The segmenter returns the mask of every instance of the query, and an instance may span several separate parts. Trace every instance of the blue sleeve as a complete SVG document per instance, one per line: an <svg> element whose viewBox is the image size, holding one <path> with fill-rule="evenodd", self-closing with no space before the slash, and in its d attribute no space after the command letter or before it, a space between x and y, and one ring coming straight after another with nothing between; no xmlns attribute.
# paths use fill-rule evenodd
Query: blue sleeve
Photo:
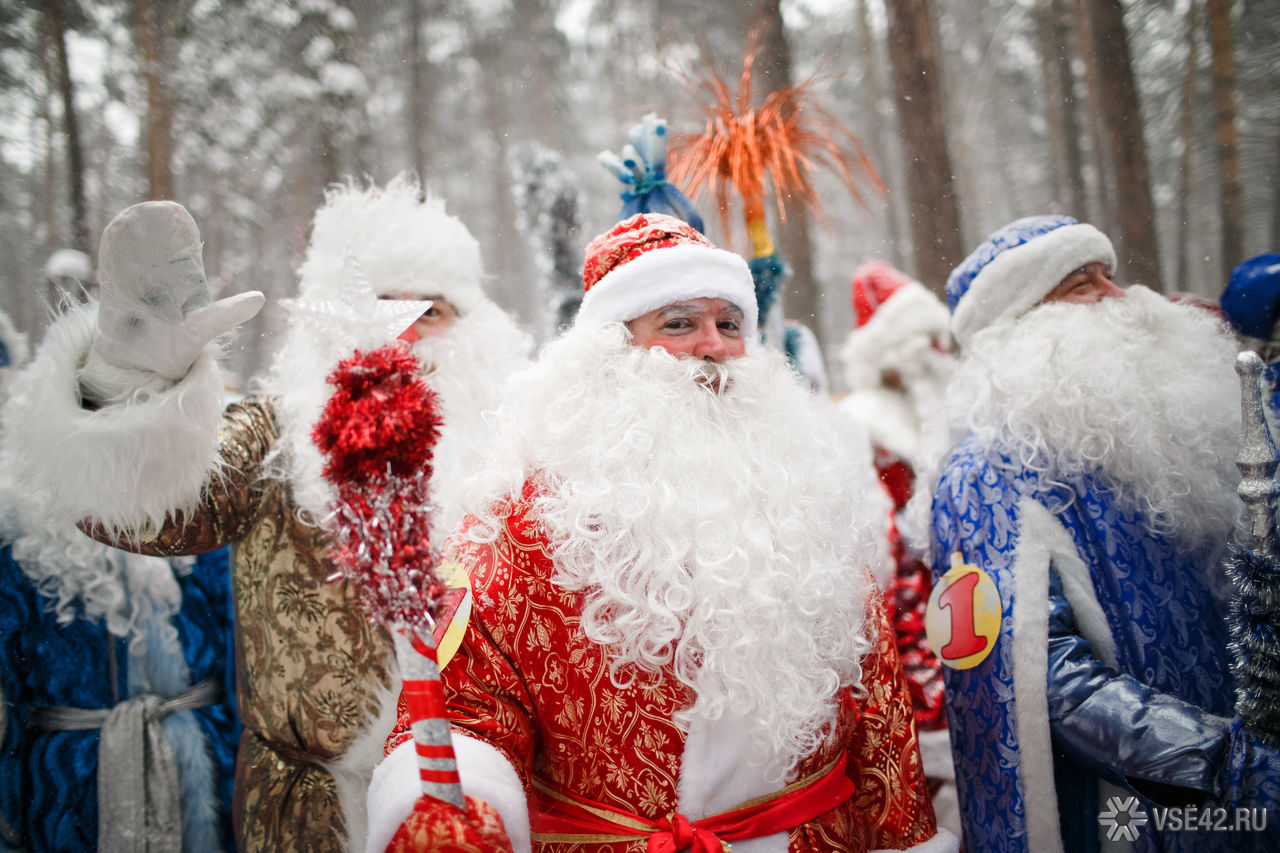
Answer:
<svg viewBox="0 0 1280 853"><path fill-rule="evenodd" d="M1203 803L1221 792L1223 772L1231 739L1231 721L1158 691L1096 659L1087 641L1077 633L1074 616L1057 574L1051 572L1049 593L1048 690L1050 726L1055 744L1075 760L1111 781L1127 785L1158 804L1176 806Z"/></svg>

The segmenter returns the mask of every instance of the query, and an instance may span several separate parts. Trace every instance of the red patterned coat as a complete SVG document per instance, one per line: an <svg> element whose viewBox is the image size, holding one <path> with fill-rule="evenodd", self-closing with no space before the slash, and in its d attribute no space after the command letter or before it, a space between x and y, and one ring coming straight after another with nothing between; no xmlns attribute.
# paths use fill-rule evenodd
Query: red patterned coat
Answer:
<svg viewBox="0 0 1280 853"><path fill-rule="evenodd" d="M610 680L606 650L586 638L578 626L583 594L563 590L550 582L555 572L544 533L525 502L513 507L501 535L493 543L477 544L457 535L452 558L469 573L474 606L458 651L442 669L450 718L456 730L492 745L510 761L531 798L537 786L550 786L654 821L675 813L686 735L673 721L674 714L693 698L673 674L652 686L619 687ZM844 752L855 793L845 803L790 831L789 853L909 848L936 836L935 821L921 767L908 688L896 652L893 633L877 601L879 647L862 664L867 695L859 701L850 689L841 692L837 734L797 769L797 779L828 767ZM531 813L534 850L543 853L636 853L645 849L644 841L583 844L541 834L536 808ZM404 715L387 749L409 738Z"/></svg>

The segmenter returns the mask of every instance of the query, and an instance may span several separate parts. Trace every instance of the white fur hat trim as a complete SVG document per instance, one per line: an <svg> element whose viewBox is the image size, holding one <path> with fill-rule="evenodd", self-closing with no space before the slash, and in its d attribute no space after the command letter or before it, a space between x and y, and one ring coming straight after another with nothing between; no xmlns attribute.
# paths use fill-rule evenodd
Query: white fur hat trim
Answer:
<svg viewBox="0 0 1280 853"><path fill-rule="evenodd" d="M651 249L614 268L586 292L575 322L578 327L596 326L611 322L627 322L652 311L680 301L701 298L722 298L732 303L743 311L742 337L749 342L756 338L758 311L751 274L746 262L741 256L723 249L691 244Z"/></svg>
<svg viewBox="0 0 1280 853"><path fill-rule="evenodd" d="M1114 268L1116 264L1115 250L1110 240L1091 224L1079 223L1060 227L1000 253L983 267L957 305L952 317L951 332L962 347L980 330L1003 318L1020 316L1035 306L1071 272L1089 263L1102 262Z"/></svg>

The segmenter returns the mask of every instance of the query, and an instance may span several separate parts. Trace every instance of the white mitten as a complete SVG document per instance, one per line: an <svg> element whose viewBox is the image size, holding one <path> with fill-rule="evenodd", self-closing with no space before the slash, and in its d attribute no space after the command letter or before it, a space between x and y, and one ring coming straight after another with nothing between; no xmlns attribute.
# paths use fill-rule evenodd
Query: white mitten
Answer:
<svg viewBox="0 0 1280 853"><path fill-rule="evenodd" d="M132 377L139 386L155 387L154 378L166 380L165 385L182 379L208 343L254 316L266 300L259 291L249 291L214 302L210 296L205 275L199 231L188 211L179 203L159 201L131 205L105 227L99 247L100 300L95 341L81 378L86 384L102 386L105 376Z"/></svg>

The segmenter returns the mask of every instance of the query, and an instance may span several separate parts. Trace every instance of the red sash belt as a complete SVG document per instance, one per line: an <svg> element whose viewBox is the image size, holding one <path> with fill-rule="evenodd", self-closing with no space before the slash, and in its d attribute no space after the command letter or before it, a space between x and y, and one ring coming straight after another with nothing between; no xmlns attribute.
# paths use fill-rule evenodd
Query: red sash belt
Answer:
<svg viewBox="0 0 1280 853"><path fill-rule="evenodd" d="M691 822L678 813L656 821L578 796L550 785L539 779L534 780L535 795L531 804L533 840L540 843L602 844L647 840L647 853L674 853L688 849L694 853L721 853L729 842L761 837L787 831L810 821L844 803L854 792L853 782L845 775L846 755L842 754L829 766L770 795L747 802L732 810Z"/></svg>

